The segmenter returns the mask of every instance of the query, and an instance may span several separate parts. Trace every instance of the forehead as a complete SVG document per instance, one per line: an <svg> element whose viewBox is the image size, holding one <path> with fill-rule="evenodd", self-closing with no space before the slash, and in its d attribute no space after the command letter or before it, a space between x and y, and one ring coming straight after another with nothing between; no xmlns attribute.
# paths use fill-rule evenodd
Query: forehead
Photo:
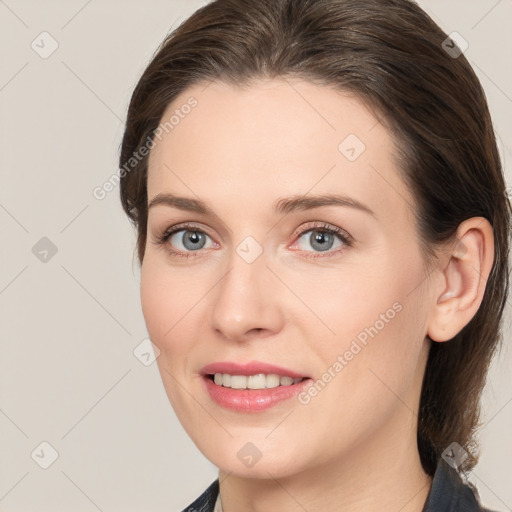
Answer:
<svg viewBox="0 0 512 512"><path fill-rule="evenodd" d="M245 207L252 201L261 208L263 197L271 204L275 198L285 195L305 194L314 189L315 193L338 192L364 198L373 204L372 209L389 210L390 201L401 201L411 205L412 201L396 169L394 140L391 135L370 110L354 95L297 79L258 80L243 89L220 81L194 85L181 93L167 108L162 118L160 136L150 154L148 178L148 200L163 191L198 196L206 201L210 198L233 201L238 197Z"/></svg>

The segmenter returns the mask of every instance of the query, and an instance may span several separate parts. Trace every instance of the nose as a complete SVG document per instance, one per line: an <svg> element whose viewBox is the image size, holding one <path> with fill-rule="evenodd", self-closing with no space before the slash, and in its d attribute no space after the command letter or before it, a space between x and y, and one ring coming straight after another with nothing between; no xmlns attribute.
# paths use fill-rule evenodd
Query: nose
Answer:
<svg viewBox="0 0 512 512"><path fill-rule="evenodd" d="M212 329L225 340L242 341L260 337L267 337L277 333L283 328L284 316L280 300L281 292L278 286L283 286L267 267L263 253L255 261L248 263L234 251L226 273L215 288L216 292L212 295L213 303L211 322Z"/></svg>

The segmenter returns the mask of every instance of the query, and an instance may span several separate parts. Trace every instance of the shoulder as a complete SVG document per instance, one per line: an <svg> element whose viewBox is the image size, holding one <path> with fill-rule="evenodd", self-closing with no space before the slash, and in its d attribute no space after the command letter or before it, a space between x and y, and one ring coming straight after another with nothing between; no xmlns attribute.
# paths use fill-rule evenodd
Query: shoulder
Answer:
<svg viewBox="0 0 512 512"><path fill-rule="evenodd" d="M219 481L217 478L196 500L185 508L182 512L213 512L215 504L219 491Z"/></svg>
<svg viewBox="0 0 512 512"><path fill-rule="evenodd" d="M442 459L440 459L433 479L431 489L427 498L423 512L494 512L489 509L484 508L480 500L477 489L470 482L463 480L459 472Z"/></svg>

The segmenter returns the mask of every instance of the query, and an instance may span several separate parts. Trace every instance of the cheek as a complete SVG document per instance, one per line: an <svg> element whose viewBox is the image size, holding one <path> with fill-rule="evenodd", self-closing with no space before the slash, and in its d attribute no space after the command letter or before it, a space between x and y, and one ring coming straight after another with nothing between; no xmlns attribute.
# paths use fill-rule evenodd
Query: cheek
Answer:
<svg viewBox="0 0 512 512"><path fill-rule="evenodd" d="M353 383L357 382L360 390L376 384L380 375L388 385L406 386L415 373L426 330L425 325L426 310L420 284L424 276L418 254L408 253L409 265L394 258L375 259L370 263L346 269L333 278L316 281L322 286L308 287L305 279L299 292L303 294L308 290L308 305L322 322L321 327L317 322L303 323L310 339L316 339L315 350L319 356L326 371L344 376L341 380Z"/></svg>
<svg viewBox="0 0 512 512"><path fill-rule="evenodd" d="M312 327L319 329L318 319L322 324L322 335L343 346L343 340L350 340L360 334L360 338L364 341L366 329L376 324L379 331L394 319L406 294L405 290L410 291L409 284L404 281L404 276L398 277L396 269L373 259L373 261L353 261L340 265L340 270L326 269L316 269L289 277L289 281L293 277L294 291L304 302L313 314L307 317Z"/></svg>
<svg viewBox="0 0 512 512"><path fill-rule="evenodd" d="M158 258L148 255L143 262L141 274L141 286L140 290L142 310L148 331L153 342L162 350L166 349L179 331L183 336L183 330L194 313L194 305L200 300L202 289L204 295L204 285L200 283L201 279L196 279L191 275L178 269L174 270L164 263L160 262Z"/></svg>

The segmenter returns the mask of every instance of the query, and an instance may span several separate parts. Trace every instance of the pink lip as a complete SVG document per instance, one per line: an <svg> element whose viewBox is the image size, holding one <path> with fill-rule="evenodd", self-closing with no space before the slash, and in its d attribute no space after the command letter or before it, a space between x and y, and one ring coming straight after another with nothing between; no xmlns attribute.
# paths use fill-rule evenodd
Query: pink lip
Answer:
<svg viewBox="0 0 512 512"><path fill-rule="evenodd" d="M294 378L298 378L309 377L298 373L289 369L271 364L256 361L252 361L244 364L232 362L218 362L207 365L201 369L200 373L204 375L219 373L226 373L232 375L254 375L263 373L266 374L276 374L280 376L288 376Z"/></svg>
<svg viewBox="0 0 512 512"><path fill-rule="evenodd" d="M253 361L245 364L230 362L221 362L209 364L201 370L207 391L211 399L222 407L240 412L259 412L274 406L280 402L291 398L302 392L304 388L311 384L312 379L291 370L271 364ZM233 375L253 375L261 373L298 378L307 377L302 381L295 384L260 390L244 389L233 389L215 384L209 376L216 373L227 373Z"/></svg>
<svg viewBox="0 0 512 512"><path fill-rule="evenodd" d="M233 389L215 384L208 376L204 376L203 380L210 398L222 407L240 412L259 412L274 406L280 402L292 398L300 393L313 382L312 379L306 379L298 383L286 386L280 386L273 388L259 390L243 389Z"/></svg>

